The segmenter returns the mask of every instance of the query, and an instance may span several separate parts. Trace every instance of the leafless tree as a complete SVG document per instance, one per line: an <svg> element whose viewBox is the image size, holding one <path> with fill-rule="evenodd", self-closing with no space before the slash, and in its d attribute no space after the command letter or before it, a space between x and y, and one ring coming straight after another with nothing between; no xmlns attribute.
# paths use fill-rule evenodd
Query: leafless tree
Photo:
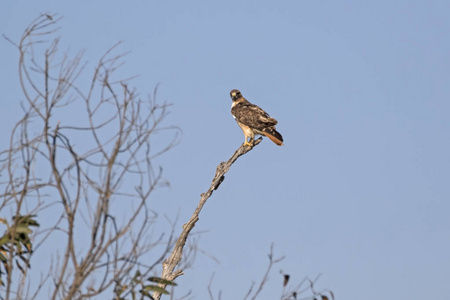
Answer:
<svg viewBox="0 0 450 300"><path fill-rule="evenodd" d="M2 286L0 292L1 299L31 299L48 292L51 299L83 299L98 296L105 292L119 299L139 290L139 297L147 296L157 278L146 279L155 265L159 265L172 244L171 235L151 237L147 234L158 215L150 209L150 196L155 189L166 184L159 169L153 166L154 159L172 148L179 138L177 127L163 126L169 104L155 102L155 95L144 100L129 84L129 79L117 78L116 71L120 66L124 55L114 55L114 47L101 56L85 89L77 82L81 73L86 73L87 65L82 63L82 51L71 58L66 54L61 56L58 48L60 40L56 35L59 16L46 14L39 17L30 24L16 46L19 52L19 78L25 100L22 104L24 115L13 129L8 149L0 153L0 213L6 230L0 241L0 278ZM35 264L37 260L48 262L48 270L40 278L30 274L31 260ZM159 247L159 253L152 252L153 261L143 260L143 255ZM168 131L162 135L156 135L162 131Z"/></svg>

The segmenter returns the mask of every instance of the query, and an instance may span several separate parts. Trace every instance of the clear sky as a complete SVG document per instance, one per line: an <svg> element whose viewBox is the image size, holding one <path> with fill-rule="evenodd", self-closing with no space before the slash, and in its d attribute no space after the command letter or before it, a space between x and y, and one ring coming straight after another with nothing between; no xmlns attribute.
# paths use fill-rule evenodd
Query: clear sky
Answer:
<svg viewBox="0 0 450 300"><path fill-rule="evenodd" d="M248 100L259 105L279 121L278 129L283 135L286 146L278 147L267 139L235 164L205 207L195 231L202 231L198 247L219 260L219 265L205 255L198 255L195 266L178 279L179 294L191 288L196 299L206 299L209 277L215 272L214 288L223 290L223 299L242 299L252 281L260 280L267 264L267 254L273 241L277 254L288 256L275 269L261 299L278 299L281 288L280 269L290 274L293 282L322 273L318 287L331 289L338 299L446 299L450 293L450 44L450 1L103 1L3 1L0 7L0 32L17 41L29 22L43 12L58 13L64 17L61 23L62 51L86 49L85 59L93 63L113 44L123 40L120 50L131 50L123 70L124 76L140 74L134 83L143 93L151 93L159 82L158 99L173 103L168 122L183 128L181 143L158 161L172 186L155 194L163 212L173 219L179 213L179 226L187 220L210 183L218 163L229 158L243 141L243 135L230 114L229 90L238 88ZM0 85L2 90L0 120L3 150L10 131L20 114L21 91L18 83L16 50L2 38L0 42Z"/></svg>

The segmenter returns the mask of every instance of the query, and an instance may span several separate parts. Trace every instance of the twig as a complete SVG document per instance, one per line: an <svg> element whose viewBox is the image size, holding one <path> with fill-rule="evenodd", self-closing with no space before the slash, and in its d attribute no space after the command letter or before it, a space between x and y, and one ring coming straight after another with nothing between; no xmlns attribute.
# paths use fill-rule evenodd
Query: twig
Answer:
<svg viewBox="0 0 450 300"><path fill-rule="evenodd" d="M268 254L269 260L269 264L265 274L262 280L261 281L259 286L255 293L251 299L251 300L255 300L264 287L264 286L269 279L269 274L274 264L278 263L279 262L285 258L285 256L283 256L279 258L274 258L273 249L273 242L271 245L269 256Z"/></svg>

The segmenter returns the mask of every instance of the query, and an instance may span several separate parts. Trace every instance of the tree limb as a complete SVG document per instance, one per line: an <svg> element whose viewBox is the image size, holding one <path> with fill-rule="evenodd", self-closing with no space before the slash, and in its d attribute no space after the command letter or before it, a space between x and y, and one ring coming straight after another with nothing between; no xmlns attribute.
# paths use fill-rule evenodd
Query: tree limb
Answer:
<svg viewBox="0 0 450 300"><path fill-rule="evenodd" d="M169 257L163 263L163 269L161 278L166 279L171 281L175 280L178 276L183 275L183 269L174 270L177 265L178 265L182 258L182 252L189 234L199 219L199 215L203 207L214 191L220 186L232 164L241 156L252 150L254 146L258 145L262 140L262 136L259 139L255 140L253 146L245 146L242 144L226 162L221 162L217 167L215 175L209 188L206 192L201 194L200 201L193 214L187 223L183 225L183 229L175 244L175 246ZM158 292L153 292L153 299L159 300L162 294ZM162 288L166 288L166 284L159 284Z"/></svg>

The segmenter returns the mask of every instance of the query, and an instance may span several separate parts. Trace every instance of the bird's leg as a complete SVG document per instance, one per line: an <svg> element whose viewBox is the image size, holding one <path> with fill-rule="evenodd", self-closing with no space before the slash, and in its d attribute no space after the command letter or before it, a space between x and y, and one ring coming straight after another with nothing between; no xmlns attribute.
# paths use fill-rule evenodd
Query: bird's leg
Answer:
<svg viewBox="0 0 450 300"><path fill-rule="evenodd" d="M252 137L249 137L245 136L245 139L244 146L248 146L253 147L253 145L254 141ZM248 138L250 138L249 142L248 139Z"/></svg>

